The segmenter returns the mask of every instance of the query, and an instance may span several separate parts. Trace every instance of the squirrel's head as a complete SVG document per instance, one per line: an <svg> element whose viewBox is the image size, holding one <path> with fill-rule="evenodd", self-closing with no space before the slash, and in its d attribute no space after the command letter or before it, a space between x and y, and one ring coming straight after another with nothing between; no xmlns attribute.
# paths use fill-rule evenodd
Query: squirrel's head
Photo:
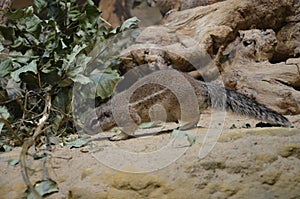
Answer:
<svg viewBox="0 0 300 199"><path fill-rule="evenodd" d="M159 0L147 0L147 2L148 6L152 7L156 7L156 5Z"/></svg>
<svg viewBox="0 0 300 199"><path fill-rule="evenodd" d="M111 109L112 108L108 105L105 104L99 107L98 107L89 113L90 114L86 117L84 125L84 132L88 134L96 134L110 129L115 126L115 124L112 113Z"/></svg>

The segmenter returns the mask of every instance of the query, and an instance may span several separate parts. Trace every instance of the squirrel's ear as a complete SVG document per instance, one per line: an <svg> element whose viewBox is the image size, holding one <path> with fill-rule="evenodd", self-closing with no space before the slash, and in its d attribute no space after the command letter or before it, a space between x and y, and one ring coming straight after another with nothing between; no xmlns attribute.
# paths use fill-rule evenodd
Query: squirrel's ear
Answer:
<svg viewBox="0 0 300 199"><path fill-rule="evenodd" d="M91 120L91 127L92 127L98 124L99 121L98 118L95 118Z"/></svg>
<svg viewBox="0 0 300 199"><path fill-rule="evenodd" d="M244 38L244 34L245 36L244 31L240 30L238 31L240 38Z"/></svg>

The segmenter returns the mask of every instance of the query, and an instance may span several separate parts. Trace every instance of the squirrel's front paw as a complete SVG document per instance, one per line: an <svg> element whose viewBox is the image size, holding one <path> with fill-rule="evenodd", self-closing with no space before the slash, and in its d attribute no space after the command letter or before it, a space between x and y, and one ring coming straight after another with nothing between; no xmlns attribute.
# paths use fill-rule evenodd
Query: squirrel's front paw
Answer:
<svg viewBox="0 0 300 199"><path fill-rule="evenodd" d="M120 133L119 133L115 135L114 135L108 139L111 141L117 141L129 139L131 137L133 137L123 132L122 132Z"/></svg>

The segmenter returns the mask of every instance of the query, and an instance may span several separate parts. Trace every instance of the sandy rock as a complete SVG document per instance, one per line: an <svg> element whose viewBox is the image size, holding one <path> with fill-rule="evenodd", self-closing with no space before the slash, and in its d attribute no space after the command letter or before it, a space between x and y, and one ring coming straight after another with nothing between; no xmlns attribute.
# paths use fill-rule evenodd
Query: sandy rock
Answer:
<svg viewBox="0 0 300 199"><path fill-rule="evenodd" d="M286 158L292 156L297 158L300 159L300 145L295 143L289 143L285 145L279 148L278 147L278 152L281 156Z"/></svg>
<svg viewBox="0 0 300 199"><path fill-rule="evenodd" d="M300 55L300 23L291 23L281 28L277 35L278 43L276 47L275 56L274 54L273 61L281 61L285 59L287 58L285 57L299 57Z"/></svg>
<svg viewBox="0 0 300 199"><path fill-rule="evenodd" d="M140 173L138 168L128 165L132 172L122 172L106 166L93 157L92 153L81 153L79 149L70 149L58 147L45 159L35 160L28 166L36 168L32 165L46 165L49 178L57 182L59 186L59 192L51 195L51 198L166 198L199 198L199 194L203 198L268 198L300 198L300 166L299 153L300 133L299 129L273 128L227 130L221 136L211 152L203 159L198 158L199 147L203 146L203 140L207 129L202 128L188 131L192 135L197 136L196 143L190 147L179 159L173 161L170 165L152 172ZM20 167L7 165L4 160L18 158L20 149L16 149L6 154L0 154L0 193L3 198L21 198L26 188L20 174ZM119 147L126 146L126 150L133 151L137 148L145 148L149 145L159 145L162 138L171 141L170 135L166 134L138 138L121 142ZM86 146L95 152L100 149L111 150L115 145L106 140L96 140ZM29 175L33 183L44 175L44 170L40 169ZM121 160L108 156L103 158L112 160L117 164ZM164 154L161 159L167 158L170 154ZM67 159L62 157L73 157ZM147 153L147 150L142 152Z"/></svg>

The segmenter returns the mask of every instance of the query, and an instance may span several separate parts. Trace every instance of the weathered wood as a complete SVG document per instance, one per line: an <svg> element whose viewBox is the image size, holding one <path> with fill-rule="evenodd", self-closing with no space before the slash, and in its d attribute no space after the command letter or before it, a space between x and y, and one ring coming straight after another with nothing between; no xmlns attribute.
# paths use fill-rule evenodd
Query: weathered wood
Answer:
<svg viewBox="0 0 300 199"><path fill-rule="evenodd" d="M123 63L123 72L142 64L151 64L158 68L174 67L182 71L191 71L196 69L201 72L201 77L205 80L217 79L219 72L223 75L218 78L224 81L225 85L235 89L249 96L281 113L288 114L300 114L300 97L299 86L300 79L299 64L285 64L286 59L299 57L300 40L299 31L299 1L287 0L243 0L239 1L233 0L228 0L210 5L174 12L164 18L161 25L149 27L143 30L137 39L135 44L131 46L122 53Z"/></svg>

